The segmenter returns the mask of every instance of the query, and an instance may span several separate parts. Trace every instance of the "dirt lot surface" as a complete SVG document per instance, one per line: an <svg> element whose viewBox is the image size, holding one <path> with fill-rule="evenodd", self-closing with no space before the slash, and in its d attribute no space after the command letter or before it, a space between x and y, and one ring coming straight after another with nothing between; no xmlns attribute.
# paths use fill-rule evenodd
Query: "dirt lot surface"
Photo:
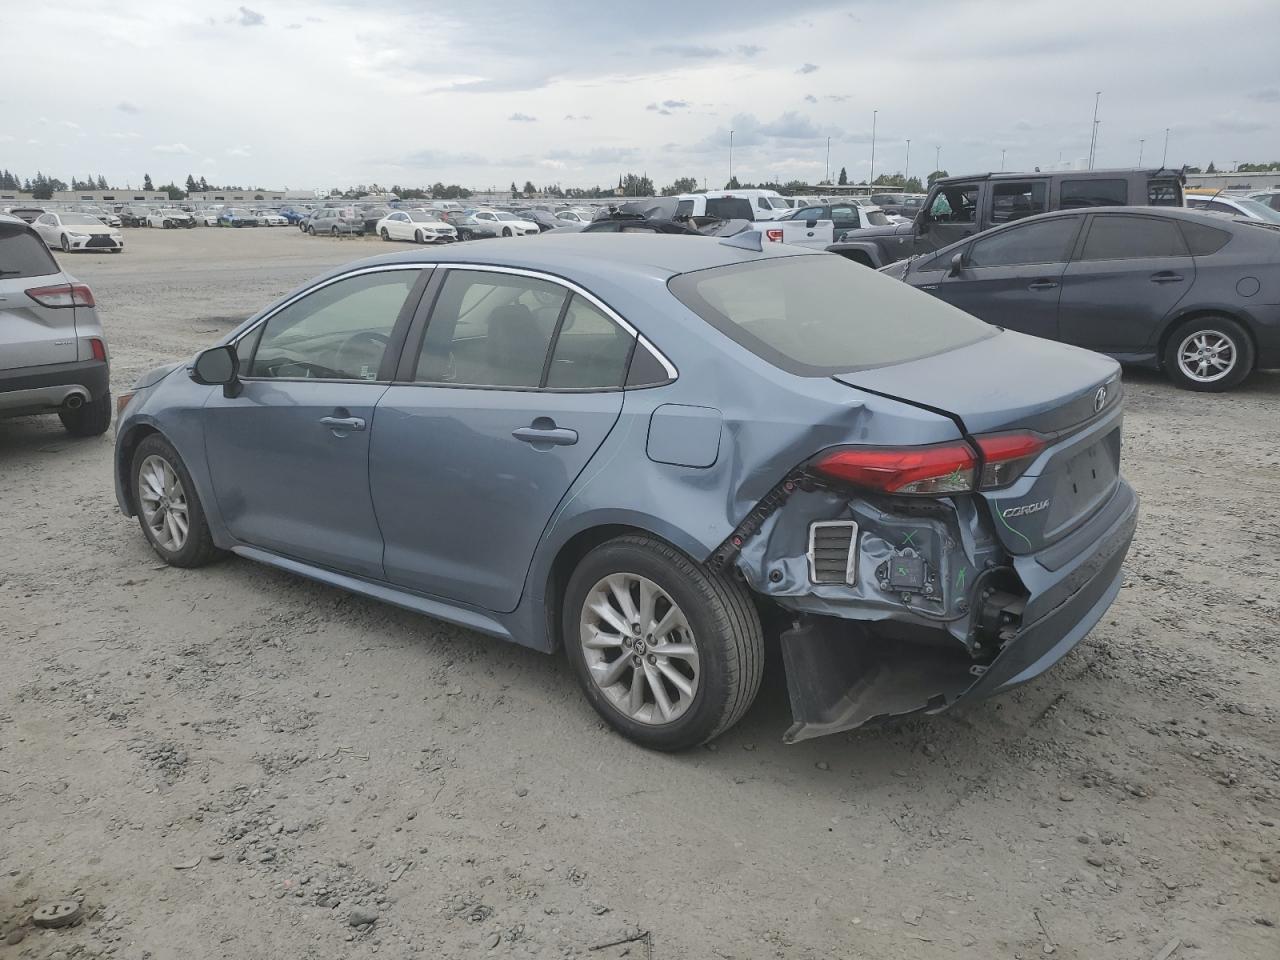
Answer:
<svg viewBox="0 0 1280 960"><path fill-rule="evenodd" d="M0 423L0 940L0 958L508 957L969 958L1155 959L1276 960L1280 942L1280 375L1259 375L1228 397L1183 394L1151 374L1131 373L1124 469L1145 500L1124 591L1094 633L1056 670L1012 695L931 720L783 746L789 715L777 661L747 719L713 746L674 757L643 752L607 731L579 694L564 660L510 646L234 558L195 572L166 568L116 509L110 479L111 438L70 440L54 417ZM293 229L130 231L123 256L72 255L68 268L95 288L113 354L117 392L150 366L189 355L257 308L328 266L388 249L377 240L308 239ZM37 931L26 920L39 904L82 897L85 921L67 930ZM600 946L645 931L650 939Z"/></svg>

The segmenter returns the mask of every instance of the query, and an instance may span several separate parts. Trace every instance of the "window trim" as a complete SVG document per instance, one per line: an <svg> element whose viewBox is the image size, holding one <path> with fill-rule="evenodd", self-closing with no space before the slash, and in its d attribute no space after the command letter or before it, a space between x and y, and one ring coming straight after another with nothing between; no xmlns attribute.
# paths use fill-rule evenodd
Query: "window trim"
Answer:
<svg viewBox="0 0 1280 960"><path fill-rule="evenodd" d="M392 329L392 334L388 344L388 353L397 349L404 351L404 331L417 313L424 291L432 276L434 265L421 263L402 264L384 264L356 269L328 279L307 288L278 304L238 333L227 344L238 351L240 341L262 328L277 314L310 295L335 283L366 274L413 270L422 273L409 290ZM293 383L377 384L388 385L393 381L380 376L373 380L354 378L331 379L310 377L256 377L239 373L239 379L244 382ZM385 353L378 373L386 366L387 358ZM254 360L261 339L254 349ZM410 312L406 319L406 308Z"/></svg>
<svg viewBox="0 0 1280 960"><path fill-rule="evenodd" d="M530 269L474 263L437 263L430 286L420 305L403 347L395 378L391 381L394 385L430 388L485 390L532 393L605 393L664 386L676 381L679 376L677 368L651 341L601 299L575 282L554 274ZM568 293L582 296L631 337L633 342L622 381L617 387L555 387L421 382L414 379L426 333L443 285L450 272L455 270L486 273L500 273L548 282L566 289ZM626 375L638 346L644 347L659 363L667 374L667 379L660 382L626 387ZM548 344L548 356L553 355L562 316ZM566 296L562 314L570 299Z"/></svg>
<svg viewBox="0 0 1280 960"><path fill-rule="evenodd" d="M1141 260L1176 258L1193 259L1187 239L1175 219L1140 212L1140 208L1127 208L1106 213L1087 212L1089 222L1078 235L1070 260L1071 264L1123 263ZM1172 226L1176 236L1183 246L1183 252L1175 254L1160 254L1120 258L1088 259L1084 258L1084 252L1095 223L1101 219L1112 219L1128 218L1158 222Z"/></svg>

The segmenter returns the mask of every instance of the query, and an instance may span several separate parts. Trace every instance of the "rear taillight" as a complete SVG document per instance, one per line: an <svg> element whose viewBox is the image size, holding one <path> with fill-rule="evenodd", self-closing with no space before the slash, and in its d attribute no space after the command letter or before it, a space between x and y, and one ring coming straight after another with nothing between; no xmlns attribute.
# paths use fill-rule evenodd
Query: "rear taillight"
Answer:
<svg viewBox="0 0 1280 960"><path fill-rule="evenodd" d="M50 308L89 307L95 306L95 300L91 290L87 285L75 283L76 284L60 284L44 287L27 289L25 292L29 297L42 306Z"/></svg>
<svg viewBox="0 0 1280 960"><path fill-rule="evenodd" d="M782 242L784 234L783 229L771 228L765 231L767 239L774 242Z"/></svg>
<svg viewBox="0 0 1280 960"><path fill-rule="evenodd" d="M995 489L1007 486L1017 480L1046 447L1048 442L1038 435L1025 430L1006 433L982 435L975 438L982 454L983 463L980 484L981 489Z"/></svg>
<svg viewBox="0 0 1280 960"><path fill-rule="evenodd" d="M824 476L887 493L922 495L940 495L973 491L978 458L968 444L958 441L934 445L893 448L874 447L837 449L819 456L810 466Z"/></svg>
<svg viewBox="0 0 1280 960"><path fill-rule="evenodd" d="M974 437L981 452L981 474L978 478L979 456L967 442L959 441L924 446L841 448L824 453L810 463L810 468L823 476L891 494L934 496L1001 488L1015 482L1046 447L1047 441L1034 433L1020 431Z"/></svg>
<svg viewBox="0 0 1280 960"><path fill-rule="evenodd" d="M100 339L96 338L90 338L90 344L93 360L106 361L106 350L104 342Z"/></svg>

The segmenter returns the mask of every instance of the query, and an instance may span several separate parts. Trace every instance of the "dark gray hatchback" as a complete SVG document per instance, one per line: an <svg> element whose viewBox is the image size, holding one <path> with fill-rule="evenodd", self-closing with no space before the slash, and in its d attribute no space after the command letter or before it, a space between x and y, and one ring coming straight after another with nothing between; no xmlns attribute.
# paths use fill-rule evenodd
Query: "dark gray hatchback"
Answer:
<svg viewBox="0 0 1280 960"><path fill-rule="evenodd" d="M882 270L997 326L1095 350L1127 363L1162 369L1177 386L1200 391L1224 391L1237 385L1254 369L1280 366L1280 226L1180 208L1127 207L1065 211L1024 219L950 245L933 254L894 264Z"/></svg>

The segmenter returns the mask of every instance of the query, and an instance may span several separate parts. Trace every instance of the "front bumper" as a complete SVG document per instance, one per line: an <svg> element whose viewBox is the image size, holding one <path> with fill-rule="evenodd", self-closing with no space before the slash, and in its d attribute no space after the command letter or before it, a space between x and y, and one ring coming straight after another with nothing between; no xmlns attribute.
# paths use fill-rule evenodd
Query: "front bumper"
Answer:
<svg viewBox="0 0 1280 960"><path fill-rule="evenodd" d="M69 236L68 238L71 249L76 250L105 250L122 249L124 245L123 239L117 240L105 234L96 234L78 238Z"/></svg>
<svg viewBox="0 0 1280 960"><path fill-rule="evenodd" d="M1067 562L1051 548L1041 555L1016 558L1017 571L1030 590L1025 611L1030 617L988 663L975 662L958 645L934 641L919 644L880 636L868 623L810 614L801 615L781 639L794 723L783 738L794 742L917 713L937 714L964 700L977 700L1005 692L1043 674L1070 652L1102 617L1118 593L1123 579L1122 566L1136 528L1139 498L1122 480L1112 501L1072 537L1086 546Z"/></svg>
<svg viewBox="0 0 1280 960"><path fill-rule="evenodd" d="M107 361L91 360L0 371L0 414L7 416L20 416L56 410L70 394L75 393L87 394L87 401L97 400L106 395L109 389L109 366Z"/></svg>

